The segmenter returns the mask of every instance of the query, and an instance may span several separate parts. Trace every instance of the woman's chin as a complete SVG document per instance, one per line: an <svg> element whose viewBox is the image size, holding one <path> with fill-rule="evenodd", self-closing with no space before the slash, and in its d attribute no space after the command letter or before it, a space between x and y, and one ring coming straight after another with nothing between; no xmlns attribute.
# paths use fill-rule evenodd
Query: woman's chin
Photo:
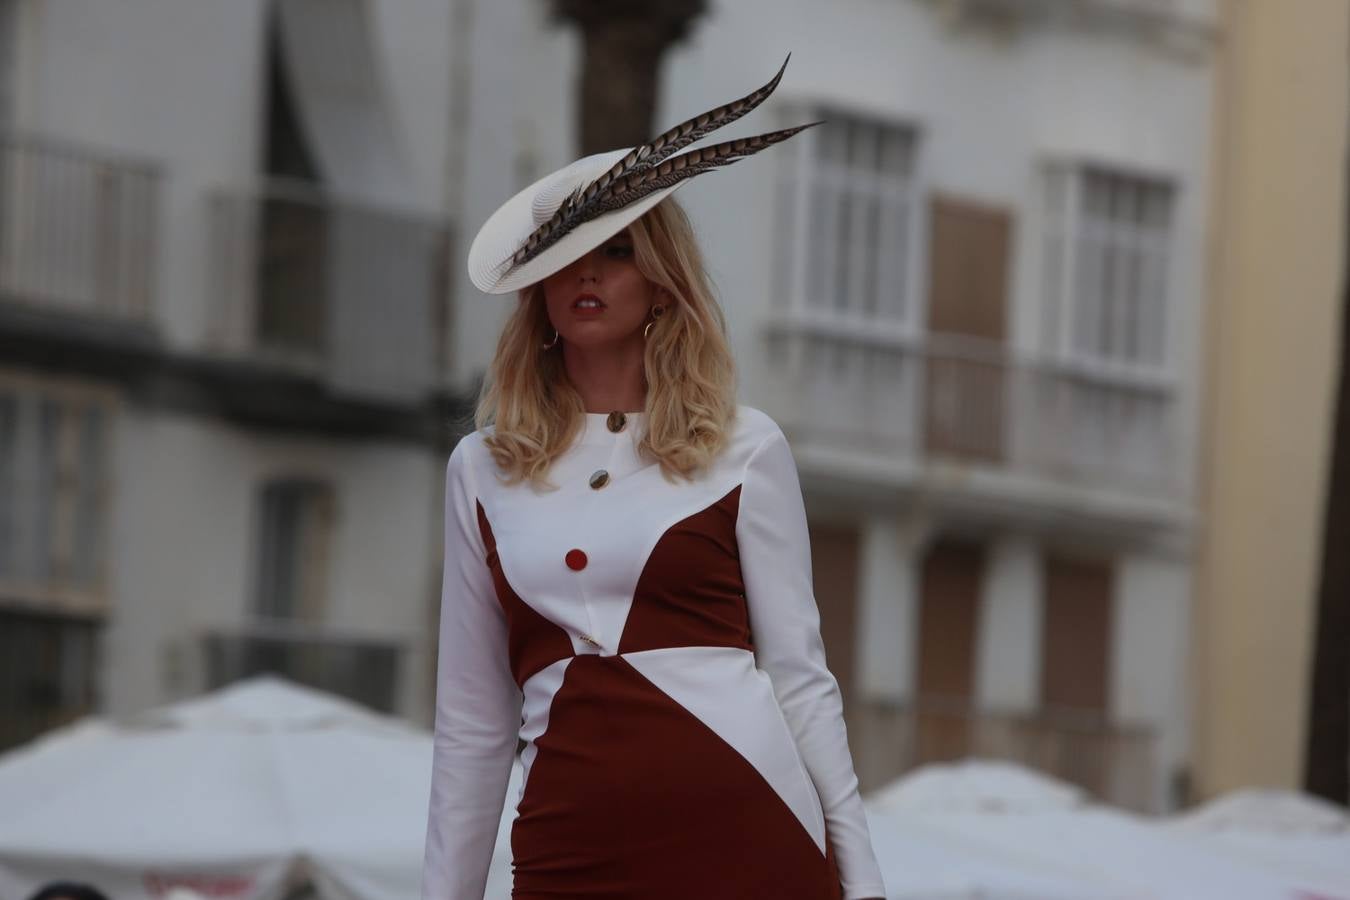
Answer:
<svg viewBox="0 0 1350 900"><path fill-rule="evenodd" d="M615 327L614 323L596 322L573 323L562 335L563 342L576 349L591 352L617 349L625 345L641 340L640 330L628 332Z"/></svg>

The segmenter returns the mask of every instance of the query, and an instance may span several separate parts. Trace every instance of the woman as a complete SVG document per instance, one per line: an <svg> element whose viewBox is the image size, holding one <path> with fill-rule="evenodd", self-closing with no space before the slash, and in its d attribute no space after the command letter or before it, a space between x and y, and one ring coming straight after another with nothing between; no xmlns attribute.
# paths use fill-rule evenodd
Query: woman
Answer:
<svg viewBox="0 0 1350 900"><path fill-rule="evenodd" d="M460 441L448 462L434 769L423 896L443 900L481 898L517 739L523 739L523 785L512 830L515 898L858 899L883 896L847 744L838 687L826 667L813 595L806 520L796 471L784 434L763 412L734 403L734 365L688 219L668 195L692 176L752 154L800 128L671 155L758 105L778 84L775 79L749 96L680 125L643 147L587 157L527 188L488 219L469 253L469 268L480 290L519 293L519 304L505 325L478 410L479 430Z"/></svg>

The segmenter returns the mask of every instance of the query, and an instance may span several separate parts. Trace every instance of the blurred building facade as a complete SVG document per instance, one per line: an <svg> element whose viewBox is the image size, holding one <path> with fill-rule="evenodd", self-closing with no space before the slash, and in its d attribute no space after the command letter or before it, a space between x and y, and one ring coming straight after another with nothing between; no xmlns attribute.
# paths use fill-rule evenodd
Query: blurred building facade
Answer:
<svg viewBox="0 0 1350 900"><path fill-rule="evenodd" d="M1332 430L1345 282L1346 114L1350 91L1350 2L1299 4L1297 12L1258 2L1227 0L1223 5L1225 43L1215 118L1212 285L1206 325L1208 365L1203 457L1205 461L1194 630L1195 785L1198 796L1212 796L1244 785L1302 788L1320 553L1350 552L1322 544Z"/></svg>
<svg viewBox="0 0 1350 900"><path fill-rule="evenodd" d="M429 697L426 627L439 581L441 484L447 440L447 277L452 232L446 212L450 7L438 0L367 3L356 0L128 0L7 1L0 11L0 428L0 747L92 709L122 714L263 670L276 670L387 709L425 718Z"/></svg>
<svg viewBox="0 0 1350 900"><path fill-rule="evenodd" d="M745 401L774 415L791 437L811 515L817 591L831 666L842 681L862 785L872 788L916 763L976 753L1024 760L1136 808L1169 807L1190 751L1186 692L1205 278L1205 226L1217 21L1213 0L835 0L723 0L663 63L658 128L759 85L794 51L776 96L733 130L746 134L820 117L827 123L731 172L701 177L678 195L695 218L729 320ZM0 234L39 249L2 257L9 412L0 422L0 472L31 486L23 508L52 522L4 591L6 616L71 644L100 641L106 708L133 709L279 659L379 705L427 718L445 414L472 393L510 299L477 296L463 271L463 240L507 196L575 156L578 35L550 21L541 0L243 0L128 0L115 11L88 0L6 4L8 133ZM50 663L53 685L79 667Z"/></svg>
<svg viewBox="0 0 1350 900"><path fill-rule="evenodd" d="M885 24L865 21L875 4L831 11L855 19L827 78L797 72L802 114L828 121L780 157L771 200L776 206L769 301L761 306L747 386L789 431L810 499L818 593L837 669L849 673L852 733L864 783L878 784L910 765L972 754L1012 758L1065 777L1121 804L1156 810L1173 805L1188 747L1184 690L1204 273L1203 257L1214 40L1213 9L1201 4L895 3Z"/></svg>

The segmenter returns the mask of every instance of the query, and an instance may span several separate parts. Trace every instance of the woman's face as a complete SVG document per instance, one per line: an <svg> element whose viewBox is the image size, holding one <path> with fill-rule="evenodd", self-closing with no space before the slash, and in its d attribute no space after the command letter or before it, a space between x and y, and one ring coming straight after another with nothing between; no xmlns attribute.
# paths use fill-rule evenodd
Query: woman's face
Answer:
<svg viewBox="0 0 1350 900"><path fill-rule="evenodd" d="M646 279L637 266L631 237L626 229L579 259L542 281L548 318L564 342L576 348L592 349L641 339L641 332L650 308L656 300L658 288Z"/></svg>

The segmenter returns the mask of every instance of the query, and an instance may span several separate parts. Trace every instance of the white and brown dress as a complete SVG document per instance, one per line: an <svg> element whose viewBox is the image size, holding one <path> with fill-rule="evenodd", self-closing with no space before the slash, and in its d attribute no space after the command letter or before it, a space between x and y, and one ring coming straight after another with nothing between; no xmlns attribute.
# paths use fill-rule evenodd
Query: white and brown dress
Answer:
<svg viewBox="0 0 1350 900"><path fill-rule="evenodd" d="M796 468L782 432L767 415L742 405L727 449L702 477L672 482L636 450L643 414L587 414L582 434L549 472L557 491L502 485L479 432L462 439L449 460L433 779L423 893L434 900L481 899L515 749L522 738L524 777L511 837L516 899L575 898L848 900L884 896L849 753L837 683L826 667L813 593L807 527Z"/></svg>

